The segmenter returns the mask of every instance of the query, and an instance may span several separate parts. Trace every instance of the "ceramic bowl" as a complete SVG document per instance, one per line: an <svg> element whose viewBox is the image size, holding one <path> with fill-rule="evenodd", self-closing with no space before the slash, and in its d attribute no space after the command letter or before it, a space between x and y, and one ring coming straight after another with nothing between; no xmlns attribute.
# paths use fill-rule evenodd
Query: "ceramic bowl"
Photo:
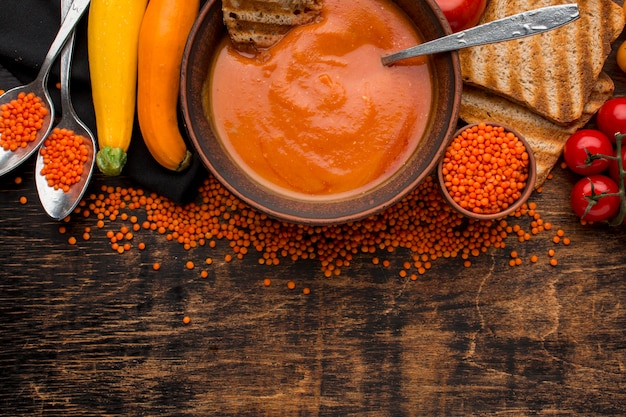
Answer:
<svg viewBox="0 0 626 417"><path fill-rule="evenodd" d="M220 1L209 0L203 7L192 29L184 53L181 71L180 97L183 120L189 139L205 166L231 193L254 208L280 220L297 223L316 225L338 224L358 220L380 212L399 201L418 186L426 176L433 173L450 137L456 131L462 86L459 60L456 52L437 54L429 57L433 76L433 103L427 129L416 150L402 166L384 183L360 194L347 198L333 198L301 199L279 193L257 182L238 165L221 143L205 113L202 92L218 45L227 34L224 24ZM448 23L434 0L396 0L395 2L412 21L425 41L451 34Z"/></svg>
<svg viewBox="0 0 626 417"><path fill-rule="evenodd" d="M520 196L515 202L504 209L495 213L476 213L460 206L454 199L446 187L443 172L443 168L444 158L438 163L437 170L438 181L443 195L449 204L458 212L467 217L482 220L494 220L503 218L513 213L523 205L528 199L532 193L535 187L537 174L536 161L532 149L526 140L520 133L505 125L496 122L486 121L485 124L495 126L500 126L507 132L513 133L525 147L528 154L528 167L527 165L528 176L525 186ZM459 128L456 132L450 139L448 145L453 142L455 138L462 134L466 130L478 124L474 123Z"/></svg>

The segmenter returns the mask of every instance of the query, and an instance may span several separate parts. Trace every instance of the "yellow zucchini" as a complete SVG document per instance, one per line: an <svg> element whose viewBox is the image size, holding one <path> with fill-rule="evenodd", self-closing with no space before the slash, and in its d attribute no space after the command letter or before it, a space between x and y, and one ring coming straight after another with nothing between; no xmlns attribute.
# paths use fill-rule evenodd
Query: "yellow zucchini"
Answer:
<svg viewBox="0 0 626 417"><path fill-rule="evenodd" d="M165 168L175 171L185 170L191 160L191 155L181 135L177 117L177 108L182 57L184 48L190 31L199 11L199 0L150 0L143 19L140 32L138 54L138 84L137 107L139 124L144 141L155 160Z"/></svg>
<svg viewBox="0 0 626 417"><path fill-rule="evenodd" d="M141 24L148 0L91 0L88 21L88 53L93 100L99 149L96 160L99 169L106 175L119 175L126 161L126 154L131 140L136 106L138 38Z"/></svg>

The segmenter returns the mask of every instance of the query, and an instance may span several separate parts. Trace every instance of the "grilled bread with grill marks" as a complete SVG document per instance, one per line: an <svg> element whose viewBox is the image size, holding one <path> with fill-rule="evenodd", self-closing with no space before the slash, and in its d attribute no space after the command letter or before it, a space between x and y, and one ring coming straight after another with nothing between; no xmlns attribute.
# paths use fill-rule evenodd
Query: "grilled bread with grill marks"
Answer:
<svg viewBox="0 0 626 417"><path fill-rule="evenodd" d="M621 7L611 0L578 0L581 18L563 27L542 34L516 40L469 48L460 51L462 74L465 82L503 96L532 110L558 124L567 125L581 119L588 98L611 50L611 44L619 35L624 27L624 13ZM566 3L568 0L490 0L481 23L501 18L524 11L546 6Z"/></svg>

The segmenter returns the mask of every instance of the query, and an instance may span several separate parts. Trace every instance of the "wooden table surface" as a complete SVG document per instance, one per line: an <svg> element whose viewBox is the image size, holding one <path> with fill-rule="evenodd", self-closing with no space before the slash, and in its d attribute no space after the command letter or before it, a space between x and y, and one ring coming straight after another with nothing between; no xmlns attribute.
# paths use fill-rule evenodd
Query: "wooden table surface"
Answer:
<svg viewBox="0 0 626 417"><path fill-rule="evenodd" d="M259 266L255 255L228 263L222 261L228 242L187 251L154 232L138 232L150 249L114 254L102 230L94 230L88 242L79 238L86 226L94 226L94 219L74 215L62 235L59 223L49 220L37 201L32 160L0 181L0 415L98 416L331 415L387 416L482 415L492 416L559 415L626 415L626 228L581 225L569 208L568 193L576 178L557 166L542 192L532 196L543 219L564 230L573 243L555 245L551 240L554 233L543 232L524 244L509 236L506 249L492 249L472 260L472 267L464 268L460 259L437 259L430 270L415 281L398 275L410 252L402 249L380 256L391 261L389 268L371 263L372 255L359 255L338 277L324 278L317 261L284 261L278 266ZM626 78L615 66L613 53L606 66L616 83L616 94L626 94ZM200 267L188 271L183 264L191 258L199 266L207 256L216 259L206 279L199 278ZM92 191L104 184L134 185L123 178L114 180L95 175ZM510 250L517 250L525 262L515 267L509 266ZM547 251L555 248L559 265L549 266ZM70 234L79 237L76 246L67 243ZM527 261L531 254L540 255L536 265ZM160 271L151 270L154 261L163 263ZM262 284L265 277L273 279L269 288ZM19 197L27 196L28 204L20 204ZM297 288L286 288L291 279ZM184 315L192 320L183 325Z"/></svg>

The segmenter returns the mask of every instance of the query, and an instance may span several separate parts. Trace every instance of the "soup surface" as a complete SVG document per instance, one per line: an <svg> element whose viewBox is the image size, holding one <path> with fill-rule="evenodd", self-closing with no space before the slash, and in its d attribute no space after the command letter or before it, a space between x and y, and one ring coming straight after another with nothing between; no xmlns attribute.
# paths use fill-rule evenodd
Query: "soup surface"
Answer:
<svg viewBox="0 0 626 417"><path fill-rule="evenodd" d="M326 0L320 22L295 28L275 46L254 56L239 54L226 38L216 56L204 93L206 114L227 151L255 180L279 192L312 199L331 196L341 197L363 192L386 180L415 150L428 122L432 97L431 76L427 58L417 58L386 68L379 61L382 55L423 42L407 17L389 0Z"/></svg>

